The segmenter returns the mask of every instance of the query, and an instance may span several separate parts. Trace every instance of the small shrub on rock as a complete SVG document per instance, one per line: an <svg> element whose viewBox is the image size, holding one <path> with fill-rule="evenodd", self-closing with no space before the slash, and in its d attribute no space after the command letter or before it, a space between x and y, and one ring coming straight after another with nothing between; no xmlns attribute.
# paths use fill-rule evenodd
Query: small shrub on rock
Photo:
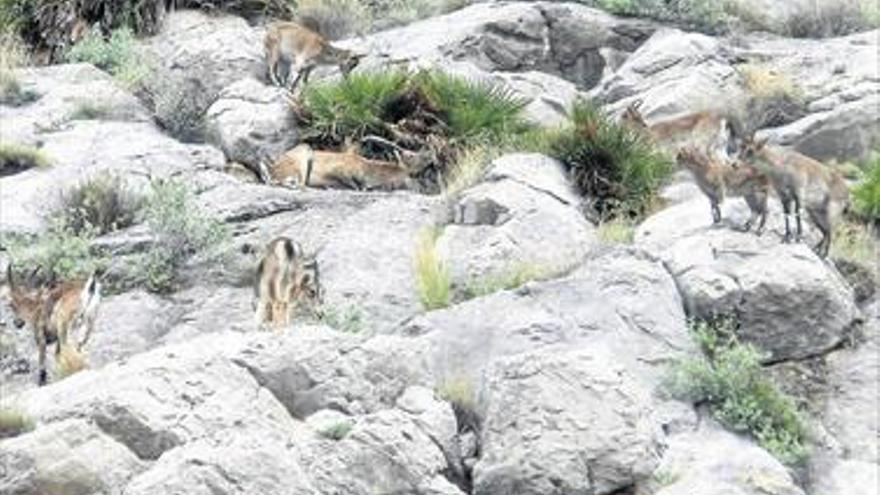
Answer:
<svg viewBox="0 0 880 495"><path fill-rule="evenodd" d="M427 310L441 309L450 305L452 298L452 283L451 274L444 261L440 259L435 247L436 240L440 233L435 229L429 229L422 233L418 241L414 258L414 269L418 294L423 307Z"/></svg>
<svg viewBox="0 0 880 495"><path fill-rule="evenodd" d="M0 142L0 177L15 174L31 168L41 168L51 165L51 159L43 152L36 148L29 146L12 143L6 143Z"/></svg>
<svg viewBox="0 0 880 495"><path fill-rule="evenodd" d="M220 221L210 217L193 205L193 194L185 184L170 180L153 180L151 193L145 201L144 212L145 219L155 237L155 244L142 257L140 263L140 273L147 288L156 292L169 292L176 288L178 282L180 269L189 263L211 263L222 259L229 235L225 225Z"/></svg>
<svg viewBox="0 0 880 495"><path fill-rule="evenodd" d="M353 428L353 425L349 422L345 421L341 421L319 431L319 434L324 437L335 441L339 441L345 438Z"/></svg>
<svg viewBox="0 0 880 495"><path fill-rule="evenodd" d="M303 24L322 34L329 39L334 40L344 38L352 34L362 35L369 31L372 25L373 17L373 12L367 3L360 0L297 0L296 17Z"/></svg>
<svg viewBox="0 0 880 495"><path fill-rule="evenodd" d="M605 245L628 245L633 243L635 231L635 225L632 221L625 219L612 219L614 220L600 222L597 232L600 242Z"/></svg>
<svg viewBox="0 0 880 495"><path fill-rule="evenodd" d="M121 28L113 31L109 39L104 39L103 35L97 30L91 31L81 40L69 49L66 57L69 62L86 62L108 72L127 87L135 89L147 75L149 70L137 52L136 43L133 31L128 28Z"/></svg>
<svg viewBox="0 0 880 495"><path fill-rule="evenodd" d="M677 398L697 403L708 403L714 417L733 431L750 433L759 444L785 463L794 464L803 461L807 454L806 440L807 432L806 426L793 400L778 389L763 373L761 365L761 354L755 347L738 343L735 337L733 321L724 319L713 322L695 322L692 328L695 338L705 351L706 357L683 359L675 364L667 380L667 388Z"/></svg>
<svg viewBox="0 0 880 495"><path fill-rule="evenodd" d="M483 296L504 290L512 290L529 282L539 280L548 280L558 275L563 272L560 268L530 264L520 264L500 274L476 280L472 280L464 287L463 294L465 299L471 299Z"/></svg>
<svg viewBox="0 0 880 495"><path fill-rule="evenodd" d="M188 79L178 76L157 78L150 82L149 88L144 91L159 125L169 134L183 143L202 143L206 140L207 125L206 114L209 107L215 101L216 97L196 79Z"/></svg>
<svg viewBox="0 0 880 495"><path fill-rule="evenodd" d="M659 189L669 177L674 169L671 159L652 145L641 135L608 119L592 104L582 101L575 104L571 112L571 122L567 127L549 134L546 145L548 154L562 162L569 170L570 176L583 195L593 201L593 206L603 219L617 216L636 217L646 214L656 201Z"/></svg>
<svg viewBox="0 0 880 495"><path fill-rule="evenodd" d="M27 51L24 45L17 36L9 32L5 32L0 29L0 105L19 106L28 103L37 99L38 95L32 91L23 88L15 72L20 67L26 65L27 59Z"/></svg>
<svg viewBox="0 0 880 495"><path fill-rule="evenodd" d="M349 307L344 309L330 308L324 308L320 318L320 322L343 333L362 333L364 329L363 316L362 312L357 307Z"/></svg>
<svg viewBox="0 0 880 495"><path fill-rule="evenodd" d="M0 439L14 437L33 430L35 426L34 421L24 413L16 408L4 407L0 409Z"/></svg>
<svg viewBox="0 0 880 495"><path fill-rule="evenodd" d="M88 179L62 193L61 206L58 215L64 216L65 223L77 234L88 231L101 235L128 227L134 224L142 203L140 198L129 189L123 178L105 172Z"/></svg>

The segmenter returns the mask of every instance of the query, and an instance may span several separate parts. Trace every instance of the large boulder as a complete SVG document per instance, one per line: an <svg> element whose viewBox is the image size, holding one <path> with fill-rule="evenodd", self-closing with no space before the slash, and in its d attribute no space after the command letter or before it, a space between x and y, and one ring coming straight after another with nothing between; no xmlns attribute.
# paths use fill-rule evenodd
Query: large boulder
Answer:
<svg viewBox="0 0 880 495"><path fill-rule="evenodd" d="M649 122L701 110L738 110L745 102L745 95L736 72L729 62L730 56L722 41L705 35L666 28L656 32L630 56L626 60L619 69L606 77L590 94L599 102L610 105L614 111L638 98L644 101L640 109Z"/></svg>
<svg viewBox="0 0 880 495"><path fill-rule="evenodd" d="M528 72L534 70L561 76L584 90L594 86L602 75L606 64L602 49L608 47L631 53L654 30L652 26L642 21L616 18L604 12L574 3L548 3L498 2L475 4L443 16L426 19L401 28L389 30L366 37L366 45L371 55L387 61L412 61L429 62L445 59L471 62L484 71Z"/></svg>
<svg viewBox="0 0 880 495"><path fill-rule="evenodd" d="M184 344L161 348L134 356L122 364L115 363L98 370L83 371L59 382L22 394L16 403L41 424L55 423L70 418L81 418L97 424L103 432L136 454L139 459L155 460L171 449L195 440L204 439L215 441L222 439L232 430L257 435L267 431L284 431L291 428L292 419L283 406L269 391L261 387L247 370L222 357L227 352L232 352L246 338L235 334L220 334L190 341Z"/></svg>
<svg viewBox="0 0 880 495"><path fill-rule="evenodd" d="M818 159L856 160L865 159L880 143L880 118L877 111L880 100L877 95L880 88L876 75L880 66L876 55L878 50L878 30L837 38L819 40L775 38L754 40L743 51L746 58L758 60L767 68L793 81L807 113L804 117L785 126L768 130L758 135L770 138L772 142L791 147Z"/></svg>
<svg viewBox="0 0 880 495"><path fill-rule="evenodd" d="M785 466L767 452L748 440L729 432L710 420L705 420L698 430L673 436L668 439L669 446L654 474L650 483L645 483L648 489L637 494L675 495L687 493L705 495L804 495L803 491L796 485Z"/></svg>
<svg viewBox="0 0 880 495"><path fill-rule="evenodd" d="M291 110L284 98L284 91L280 88L268 86L253 78L247 78L234 83L223 89L207 113L207 124L209 141L218 145L224 152L228 160L242 163L256 170L262 160L273 160L297 144L297 131Z"/></svg>
<svg viewBox="0 0 880 495"><path fill-rule="evenodd" d="M831 353L826 357L828 394L820 416L823 429L826 434L823 440L815 449L811 459L810 480L815 493L851 493L855 495L874 495L880 481L880 454L876 440L880 428L880 399L877 394L877 384L880 379L880 301L875 300L866 310L866 314L871 315L864 328L864 338L856 342L856 346Z"/></svg>
<svg viewBox="0 0 880 495"><path fill-rule="evenodd" d="M432 383L427 371L424 345L416 341L393 336L381 336L366 340L331 331L325 327L301 327L291 331L296 335L278 342L268 339L251 339L234 354L233 360L250 371L260 384L272 392L294 417L301 419L328 408L352 415L370 413L393 405L410 385L419 384L428 385Z"/></svg>
<svg viewBox="0 0 880 495"><path fill-rule="evenodd" d="M819 258L804 244L783 244L775 231L779 228L778 219L768 220L768 230L763 236L737 231L729 225L712 226L707 199L697 198L652 215L636 231L636 244L659 256L675 279L689 314L694 317L735 316L739 323L739 335L743 341L753 343L769 353L768 361L803 358L823 353L839 345L861 316L855 304L852 290L832 265ZM744 221L748 211L741 199L723 204L723 216L737 226Z"/></svg>
<svg viewBox="0 0 880 495"><path fill-rule="evenodd" d="M178 10L168 14L159 33L145 41L144 49L157 72L155 80L173 78L193 82L192 89L215 96L225 87L246 77L263 77L265 68L261 30L250 27L243 18L224 14L210 14L197 10Z"/></svg>
<svg viewBox="0 0 880 495"><path fill-rule="evenodd" d="M491 164L483 182L463 192L452 206L452 224L446 226L437 242L438 253L449 265L456 285L463 287L471 283L507 276L520 269L528 268L552 272L563 270L577 264L597 242L594 229L581 212L581 199L573 188L562 165L558 162L542 155L532 154L506 155Z"/></svg>
<svg viewBox="0 0 880 495"><path fill-rule="evenodd" d="M481 432L481 456L473 471L475 494L516 493L521 494L572 493L611 494L646 477L656 468L661 448L660 425L651 420L652 404L651 394L614 355L601 346L590 346L582 350L563 353L548 351L529 353L501 360L490 370L481 393L486 418Z"/></svg>
<svg viewBox="0 0 880 495"><path fill-rule="evenodd" d="M617 353L618 361L627 364L629 371L652 386L660 383L667 362L694 350L686 325L681 302L673 280L657 260L637 251L619 250L597 256L563 279L529 283L518 289L500 292L458 304L450 308L431 312L413 319L400 331L421 336L429 343L432 372L441 381L467 379L478 386L484 372L495 360L547 348L566 350L605 346Z"/></svg>
<svg viewBox="0 0 880 495"><path fill-rule="evenodd" d="M87 495L95 493L114 493L132 477L147 468L147 463L141 460L128 448L103 432L99 426L82 419L69 419L40 427L32 433L0 442L0 492L10 495L44 494L51 495Z"/></svg>

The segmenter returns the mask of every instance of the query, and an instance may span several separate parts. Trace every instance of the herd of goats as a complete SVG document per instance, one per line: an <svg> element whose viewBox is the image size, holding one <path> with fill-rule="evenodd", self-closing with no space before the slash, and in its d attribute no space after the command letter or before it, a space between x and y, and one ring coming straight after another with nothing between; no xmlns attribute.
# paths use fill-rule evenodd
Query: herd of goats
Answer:
<svg viewBox="0 0 880 495"><path fill-rule="evenodd" d="M634 102L622 113L621 123L643 134L658 145L672 147L679 164L692 172L700 189L710 198L713 222L721 222L720 205L725 196L744 196L751 210L751 216L743 228L748 231L757 220L757 234L763 230L771 186L780 198L785 216L785 242L793 239L788 217L794 213L797 222L796 239L802 236L800 211L804 209L823 235L815 250L823 257L828 255L834 221L848 205L848 190L843 178L834 170L802 154L768 145L766 141L735 133L737 127L732 119L719 113L701 112L649 125L639 111L640 102ZM44 284L18 283L11 262L7 267L6 290L17 329L27 325L32 329L38 349L38 384L47 383L46 346L55 343L56 368L60 359L77 367L84 366L82 352L93 331L101 296L100 282L95 274L83 279ZM253 305L259 327L279 330L288 326L295 306L303 303L318 313L322 297L317 262L305 255L300 244L287 237L278 237L267 245L256 271ZM271 165L264 164L261 176L265 182L319 187L345 183L344 177L357 177L360 184L405 187L411 169L398 164L363 158L352 149L341 152L315 151L303 144L289 151ZM287 87L292 94L297 85L305 83L311 71L318 65L338 65L346 77L362 56L333 46L314 30L294 22L279 22L269 26L265 38L265 50L270 79L274 84ZM679 146L682 136L689 143ZM700 147L692 143L702 139Z"/></svg>

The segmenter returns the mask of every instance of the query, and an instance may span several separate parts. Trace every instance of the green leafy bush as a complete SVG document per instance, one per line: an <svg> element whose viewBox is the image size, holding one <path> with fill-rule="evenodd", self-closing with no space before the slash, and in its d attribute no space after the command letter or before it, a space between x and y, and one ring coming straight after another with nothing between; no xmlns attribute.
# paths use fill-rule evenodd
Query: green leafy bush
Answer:
<svg viewBox="0 0 880 495"><path fill-rule="evenodd" d="M416 78L416 85L424 94L433 107L436 108L450 128L451 135L457 139L466 140L479 137L492 138L523 132L529 128L523 117L523 110L528 102L521 98L505 87L479 82L437 71L421 72Z"/></svg>
<svg viewBox="0 0 880 495"><path fill-rule="evenodd" d="M43 152L36 148L29 146L5 142L0 142L0 177L17 173L32 168L39 168L51 165L51 159Z"/></svg>
<svg viewBox="0 0 880 495"><path fill-rule="evenodd" d="M781 392L762 372L760 352L752 346L738 343L734 333L734 322L730 320L718 320L714 322L695 322L692 328L696 339L706 353L706 357L682 359L675 364L667 379L668 390L677 398L697 403L708 403L714 417L733 431L750 433L761 445L784 462L792 464L803 461L807 454L806 439L808 430L793 400Z"/></svg>
<svg viewBox="0 0 880 495"><path fill-rule="evenodd" d="M867 165L863 179L852 189L852 201L855 212L863 218L880 226L880 154L876 154L873 158Z"/></svg>
<svg viewBox="0 0 880 495"><path fill-rule="evenodd" d="M193 194L185 184L170 180L155 180L152 184L152 190L145 202L144 211L145 219L155 238L155 245L141 257L140 266L143 281L148 289L157 292L169 292L176 288L179 279L178 275L181 268L190 263L211 263L222 259L227 245L229 234L225 225L220 221L210 217L193 205Z"/></svg>
<svg viewBox="0 0 880 495"><path fill-rule="evenodd" d="M88 179L62 193L61 207L59 214L65 216L65 223L77 234L90 230L100 235L130 226L134 224L141 205L141 199L130 191L126 183L121 177L105 173Z"/></svg>
<svg viewBox="0 0 880 495"><path fill-rule="evenodd" d="M368 133L379 134L384 132L383 125L390 106L403 92L407 82L407 73L400 71L381 71L383 72L355 73L343 80L309 85L304 89L303 100L310 115L309 127L314 131L340 141L343 136L360 137Z"/></svg>
<svg viewBox="0 0 880 495"><path fill-rule="evenodd" d="M107 260L93 251L90 246L95 234L93 229L75 230L61 218L52 218L46 231L36 236L10 237L6 243L11 262L17 267L40 268L43 274L64 280L87 275L106 266Z"/></svg>
<svg viewBox="0 0 880 495"><path fill-rule="evenodd" d="M594 207L603 218L622 214L626 216L639 216L645 214L656 200L659 188L669 177L674 169L671 159L655 147L641 135L608 119L594 105L580 100L572 107L570 124L562 129L548 133L546 140L541 146L547 148L546 152L566 165L572 179L583 195L595 201Z"/></svg>
<svg viewBox="0 0 880 495"><path fill-rule="evenodd" d="M69 62L86 62L108 72L128 87L135 87L148 75L149 70L137 52L136 42L133 31L126 27L114 30L111 34L110 38L105 40L99 30L91 31L81 40L69 49L66 57Z"/></svg>

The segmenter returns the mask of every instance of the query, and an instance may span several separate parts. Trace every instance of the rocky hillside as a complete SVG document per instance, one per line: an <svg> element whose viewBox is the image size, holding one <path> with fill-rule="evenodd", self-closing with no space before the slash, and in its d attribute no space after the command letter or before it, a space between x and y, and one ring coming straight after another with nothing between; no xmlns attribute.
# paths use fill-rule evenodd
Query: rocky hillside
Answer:
<svg viewBox="0 0 880 495"><path fill-rule="evenodd" d="M713 226L708 201L685 172L672 174L646 212L597 223L593 204L563 162L528 150L470 154L482 172L458 190L437 194L281 187L260 183L254 169L310 137L281 89L267 84L262 42L266 23L226 13L183 10L168 12L157 33L133 38L133 60L103 64L84 54L79 62L6 69L0 84L17 88L0 102L0 265L38 263L66 274L99 267L104 293L94 334L86 347L88 368L69 375L49 347L50 384L36 387L37 349L29 329L16 327L5 297L0 309L0 494L290 494L877 495L880 484L878 376L880 372L880 303L876 238L852 219L828 260L810 250L818 237L805 213L806 241L785 245L780 201L771 196L767 231L761 236L736 230L750 214L742 198L722 203L723 223ZM867 161L880 146L880 30L821 39L789 38L763 32L707 35L662 18L621 17L574 2L483 2L401 26L343 40L337 45L367 54L353 75L429 67L495 86L524 101L524 120L539 126L566 125L576 102L590 100L612 120L637 99L648 121L709 109L736 113L771 142L837 165ZM252 307L254 270L265 243L283 234L316 255L323 293L323 317L303 316L281 333L258 331ZM73 195L96 178L108 179L119 194L107 211L126 212L125 200L145 204L137 215L117 215L102 229L79 229L56 221L94 205ZM334 67L320 67L309 84L340 79Z"/></svg>

